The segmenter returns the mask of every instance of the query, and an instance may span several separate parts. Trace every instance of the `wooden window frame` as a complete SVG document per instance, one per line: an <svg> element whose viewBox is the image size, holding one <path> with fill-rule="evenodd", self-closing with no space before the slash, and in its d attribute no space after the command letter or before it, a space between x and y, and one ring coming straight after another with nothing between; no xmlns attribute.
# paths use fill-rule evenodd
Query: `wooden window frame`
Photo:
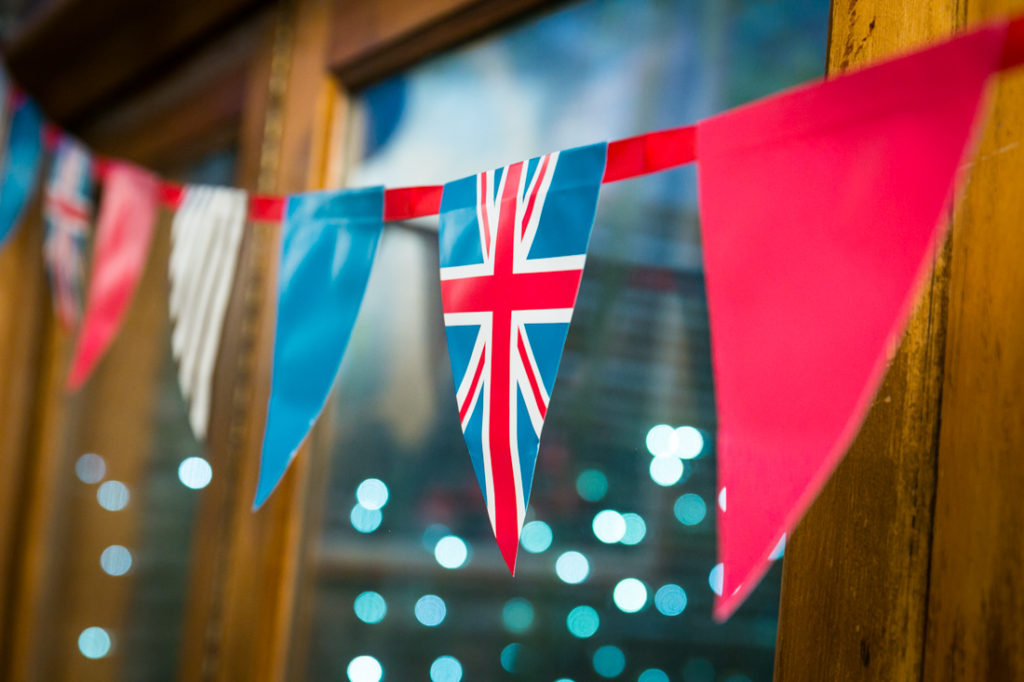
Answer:
<svg viewBox="0 0 1024 682"><path fill-rule="evenodd" d="M1008 494L1006 481L1022 475L1024 439L1018 427L981 434L982 452L967 450L978 426L1013 422L1009 410L1024 403L1020 389L972 390L977 374L995 382L1003 362L1021 362L1024 342L1017 314L1024 303L1010 293L1006 260L993 260L1000 243L1017 243L1014 200L990 192L1024 178L1022 153L1002 151L1020 132L998 133L989 126L969 189L955 213L954 230L858 441L788 545L784 570L776 664L776 679L940 679L967 672L992 679L1024 675L1024 650L992 632L991 622L1020 640L1015 614L1024 612L1021 562L1014 563L1012 538L1024 537L1024 497ZM248 230L245 254L229 311L228 334L218 366L210 448L232 462L229 477L212 485L199 516L218 530L197 540L180 680L300 680L308 623L310 560L324 496L326 425L321 423L269 502L257 514L249 510L249 492L255 489L271 354L275 228ZM232 97L242 121L240 185L265 192L286 192L341 186L350 92L485 33L559 4L558 0L316 0L284 2L269 10L273 27L258 42L244 86ZM58 368L68 343L46 318L47 294L38 263L39 229L22 230L0 256L0 321L20 320L16 332L0 338L0 447L21 456L0 458L1 548L30 545L34 533L47 530L46 482L52 480L62 374ZM908 0L896 7L881 0L834 0L829 43L830 73L871 61L1020 5L1019 0L961 3L960 10L932 0ZM90 128L107 150L145 161L159 152L146 149L154 130L142 125L135 142L119 126L104 128L98 114L110 115L109 102L130 94L142 71L113 66L120 76L76 103L55 105L62 121ZM194 44L261 2L210 0L205 20L175 30L176 42L144 60L149 70L164 68L173 54L194 53ZM45 557L30 554L0 561L0 578L7 588L0 606L0 646L8 644L18 610L8 599ZM1019 124L1024 98L1021 76L1009 75L996 93L995 106ZM985 561L972 563L958 555L957 539L974 532L990 538L995 524L1012 524L981 549ZM214 106L195 117L179 138L160 132L168 149L195 139L219 115ZM957 480L970 480L969 502L954 506ZM38 64L39 83L44 92L55 61ZM985 317L985 300L999 300L999 318ZM996 325L999 338L977 332L984 323ZM986 504L989 494L999 494L1001 508ZM208 91L202 101L215 102L220 91ZM991 347L1002 340L997 363Z"/></svg>

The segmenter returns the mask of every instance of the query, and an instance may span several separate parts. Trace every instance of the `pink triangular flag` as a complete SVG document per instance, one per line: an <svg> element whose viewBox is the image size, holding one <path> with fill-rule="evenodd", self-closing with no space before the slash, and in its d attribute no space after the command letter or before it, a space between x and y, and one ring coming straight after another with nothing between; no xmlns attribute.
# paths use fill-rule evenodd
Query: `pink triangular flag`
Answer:
<svg viewBox="0 0 1024 682"><path fill-rule="evenodd" d="M68 389L74 391L81 387L116 336L145 266L157 216L159 195L159 179L148 171L124 162L111 161L103 177L102 197L97 223L91 276L88 288L85 311L67 383Z"/></svg>
<svg viewBox="0 0 1024 682"><path fill-rule="evenodd" d="M1001 26L977 31L930 49L849 75L773 97L705 121L697 128L701 213L718 416L719 536L722 587L714 608L717 620L727 619L760 580L782 535L792 529L826 481L857 432L915 302L918 284L927 270L946 221L943 214L979 112L986 81L998 64L1005 28Z"/></svg>

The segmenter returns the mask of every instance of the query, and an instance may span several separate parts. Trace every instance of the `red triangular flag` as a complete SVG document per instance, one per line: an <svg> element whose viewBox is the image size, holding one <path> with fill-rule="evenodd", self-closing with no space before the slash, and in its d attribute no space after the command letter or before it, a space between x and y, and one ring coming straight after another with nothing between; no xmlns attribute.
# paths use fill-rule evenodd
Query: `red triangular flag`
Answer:
<svg viewBox="0 0 1024 682"><path fill-rule="evenodd" d="M977 118L986 81L997 65L1005 31L1003 26L977 31L942 45L862 71L773 97L708 120L698 127L700 203L718 418L719 539L722 585L715 607L716 619L726 619L760 580L782 535L789 532L815 497L853 439L884 373L887 355L899 340L945 224L943 213Z"/></svg>
<svg viewBox="0 0 1024 682"><path fill-rule="evenodd" d="M159 195L159 179L151 173L128 163L111 161L104 174L101 203L97 223L91 278L89 284L84 315L66 387L73 391L81 387L117 334L146 262L157 215Z"/></svg>

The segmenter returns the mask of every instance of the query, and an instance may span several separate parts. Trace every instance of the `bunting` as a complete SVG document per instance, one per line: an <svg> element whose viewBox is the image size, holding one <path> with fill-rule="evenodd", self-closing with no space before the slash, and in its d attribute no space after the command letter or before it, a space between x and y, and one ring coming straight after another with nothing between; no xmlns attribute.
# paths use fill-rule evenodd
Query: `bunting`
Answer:
<svg viewBox="0 0 1024 682"><path fill-rule="evenodd" d="M277 485L325 405L338 370L363 297L383 225L384 191L381 187L369 189L329 191L288 197L281 231L277 307L271 385L258 482L253 508L260 507Z"/></svg>
<svg viewBox="0 0 1024 682"><path fill-rule="evenodd" d="M73 392L83 385L117 334L146 263L158 211L159 179L152 173L126 162L110 162L103 179L104 187L99 212L93 254L93 266L82 324L73 355L67 388Z"/></svg>
<svg viewBox="0 0 1024 682"><path fill-rule="evenodd" d="M169 263L170 309L172 324L172 351L178 363L178 378L182 391L189 403L189 420L196 438L205 439L209 418L214 367L235 271L248 208L248 196L244 190L205 186L190 186L185 189L181 205L174 218L171 231L172 247Z"/></svg>
<svg viewBox="0 0 1024 682"><path fill-rule="evenodd" d="M0 176L2 183L0 194L0 247L5 243L19 223L25 208L35 191L37 178L43 155L43 115L31 99L7 91L5 100L10 106L8 115L0 114L0 125L9 121L8 130L0 129L0 139L6 139L6 145L0 148Z"/></svg>
<svg viewBox="0 0 1024 682"><path fill-rule="evenodd" d="M85 265L85 254L88 238L88 230L92 215L92 198L93 186L92 157L83 145L65 134L58 143L45 193L43 212L45 225L44 257L51 287L54 309L58 319L65 329L71 329L80 319Z"/></svg>
<svg viewBox="0 0 1024 682"><path fill-rule="evenodd" d="M987 79L998 63L1005 28L985 29L911 56L762 101L702 122L698 127L699 193L718 420L717 457L722 504L718 512L719 551L724 584L715 606L716 617L724 621L755 586L770 563L769 555L814 499L854 437L883 376L887 355L896 346L915 301L916 288L927 271L945 225L943 207L948 207L956 171L968 146Z"/></svg>
<svg viewBox="0 0 1024 682"><path fill-rule="evenodd" d="M209 428L213 376L247 220L281 223L271 383L254 508L262 505L278 484L328 399L361 305L384 222L439 214L440 291L460 423L498 548L513 573L543 430L582 275L601 184L699 161L699 192L718 425L720 594L713 613L724 621L756 586L778 548L822 487L856 434L915 301L915 292L940 242L957 172L971 143L989 75L1024 63L1024 17L980 30L860 72L787 92L689 126L558 152L437 186L328 191L284 197L250 196L238 189L175 185L125 161L95 160L80 143L48 126L36 105L0 78L0 246L16 228L34 191L46 147L55 155L44 198L45 256L57 315L67 328L82 318L66 387L80 389L114 340L146 264L159 205L175 210L169 265L172 347L192 429L203 440ZM95 168L102 190L84 313L80 303Z"/></svg>
<svg viewBox="0 0 1024 682"><path fill-rule="evenodd" d="M538 453L539 441L580 283L605 164L606 144L598 144L536 158L446 184L441 202L439 243L442 305L461 425L497 542L507 566L513 573Z"/></svg>

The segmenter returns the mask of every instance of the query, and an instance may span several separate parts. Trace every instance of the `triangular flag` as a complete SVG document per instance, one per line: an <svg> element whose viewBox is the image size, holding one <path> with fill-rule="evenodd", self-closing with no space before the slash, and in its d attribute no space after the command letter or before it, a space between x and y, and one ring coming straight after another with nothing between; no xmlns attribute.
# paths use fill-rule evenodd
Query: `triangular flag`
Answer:
<svg viewBox="0 0 1024 682"><path fill-rule="evenodd" d="M91 155L83 145L65 134L58 143L46 189L43 208L45 223L44 257L51 286L54 310L65 329L71 329L80 319L88 232L93 210L93 179Z"/></svg>
<svg viewBox="0 0 1024 682"><path fill-rule="evenodd" d="M170 310L173 328L172 351L178 362L178 378L183 393L189 402L189 419L194 433L200 440L206 437L210 410L214 367L237 262L248 206L247 193L239 189L205 186L187 186L172 225L172 248L169 260Z"/></svg>
<svg viewBox="0 0 1024 682"><path fill-rule="evenodd" d="M698 130L699 190L718 420L719 552L723 580L714 615L723 620L733 612L766 572L772 551L810 505L854 437L884 373L887 356L897 344L943 231L955 176L973 133L987 79L996 66L1003 43L1003 28L992 28L856 73L767 99L700 123Z"/></svg>
<svg viewBox="0 0 1024 682"><path fill-rule="evenodd" d="M9 130L0 128L0 140L6 139L6 144L0 147L0 247L4 244L20 222L23 213L35 189L38 173L43 155L43 115L31 99L7 92L6 98L10 104L8 110L6 102L0 104L0 109L7 109L8 115L0 117L9 120Z"/></svg>
<svg viewBox="0 0 1024 682"><path fill-rule="evenodd" d="M103 178L103 187L93 251L93 266L87 294L85 312L78 338L67 383L68 389L74 391L83 385L118 332L146 263L158 211L159 179L149 172L126 162L111 161Z"/></svg>
<svg viewBox="0 0 1024 682"><path fill-rule="evenodd" d="M282 227L271 388L261 459L259 480L253 508L259 507L275 489L325 405L342 360L364 293L383 226L384 190L379 188L330 191L288 197Z"/></svg>
<svg viewBox="0 0 1024 682"><path fill-rule="evenodd" d="M541 432L574 307L593 224L606 155L605 143L547 155L448 183L444 186L440 214L440 278L447 339L461 424L498 546L510 571L514 572L520 534L532 485Z"/></svg>

